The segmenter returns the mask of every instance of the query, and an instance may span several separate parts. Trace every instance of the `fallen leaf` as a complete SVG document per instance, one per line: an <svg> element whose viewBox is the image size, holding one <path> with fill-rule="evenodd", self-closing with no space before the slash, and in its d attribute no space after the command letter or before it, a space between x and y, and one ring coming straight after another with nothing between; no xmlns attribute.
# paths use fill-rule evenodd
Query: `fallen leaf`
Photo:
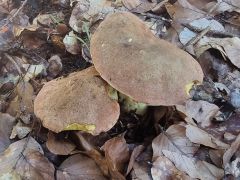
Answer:
<svg viewBox="0 0 240 180"><path fill-rule="evenodd" d="M131 175L132 179L147 180L152 180L151 173L151 166L150 164L152 156L152 151L149 145L136 159L134 162L132 172L131 170Z"/></svg>
<svg viewBox="0 0 240 180"><path fill-rule="evenodd" d="M48 179L49 180L54 180L54 174L55 170L54 166L47 158L43 156L43 154L38 151L29 151L25 156L19 159L16 165L16 173L20 175L20 177L25 178L23 179L32 178L42 180Z"/></svg>
<svg viewBox="0 0 240 180"><path fill-rule="evenodd" d="M215 4L215 8L214 8L216 12L221 13L225 12L226 11L232 12L233 11L240 12L240 4L238 0L217 0L217 3Z"/></svg>
<svg viewBox="0 0 240 180"><path fill-rule="evenodd" d="M173 20L173 24L172 24L176 30L176 31L180 32L182 30L181 25L183 23L188 23L194 20L202 18L205 16L205 12L199 9L192 5L186 0L179 0L172 5L170 3L166 3L165 6L168 13Z"/></svg>
<svg viewBox="0 0 240 180"><path fill-rule="evenodd" d="M180 154L185 154L189 156L193 156L193 155L197 150L199 146L200 145L194 144L190 141L186 135L186 129L184 126L180 125L172 125L167 129L165 133L162 133L155 138L152 143L153 153L153 160L162 155L163 155L162 152L163 150L167 150L172 152L176 152Z"/></svg>
<svg viewBox="0 0 240 180"><path fill-rule="evenodd" d="M125 175L128 175L132 169L135 161L138 156L142 153L145 148L143 145L138 145L138 146L134 148L131 154L128 166L127 171Z"/></svg>
<svg viewBox="0 0 240 180"><path fill-rule="evenodd" d="M51 180L54 179L54 167L43 155L43 151L40 145L31 137L29 137L16 142L11 144L0 156L0 163L1 161L0 170L0 179L8 177L9 178L23 179L27 179L30 177L34 177L37 179L47 179Z"/></svg>
<svg viewBox="0 0 240 180"><path fill-rule="evenodd" d="M59 13L45 14L40 14L36 16L38 17L35 17L32 24L37 27L45 26L46 27L51 27L51 25L60 23L60 22L64 21L64 14L61 12L57 12Z"/></svg>
<svg viewBox="0 0 240 180"><path fill-rule="evenodd" d="M224 167L227 165L234 154L240 147L240 133L236 138L234 142L233 142L228 150L224 153L223 158L223 163Z"/></svg>
<svg viewBox="0 0 240 180"><path fill-rule="evenodd" d="M174 165L171 161L164 156L159 156L153 163L153 165L151 169L151 172L153 180L166 180L170 179L179 180L190 180L191 178L183 172L179 171Z"/></svg>
<svg viewBox="0 0 240 180"><path fill-rule="evenodd" d="M157 3L155 2L151 2L147 0L122 0L122 2L127 9L133 12L142 13L149 11L156 6Z"/></svg>
<svg viewBox="0 0 240 180"><path fill-rule="evenodd" d="M35 65L26 64L22 64L23 69L24 68L26 72L24 76L24 80L26 81L30 81L29 80L34 78L41 74L43 75L46 74L46 68L43 64Z"/></svg>
<svg viewBox="0 0 240 180"><path fill-rule="evenodd" d="M15 139L13 138L18 137L20 139L24 138L25 137L31 132L32 128L27 125L23 124L21 121L17 121L19 122L14 126L11 134L10 139Z"/></svg>
<svg viewBox="0 0 240 180"><path fill-rule="evenodd" d="M89 22L93 23L100 19L104 18L104 16L111 12L113 12L114 8L114 7L111 6L111 1L105 0L84 0L79 2L74 6L74 7L72 11L71 18L70 16L69 24L73 30L79 33L81 33L84 22Z"/></svg>
<svg viewBox="0 0 240 180"><path fill-rule="evenodd" d="M214 150L216 149L210 149L209 152L209 156L213 163L218 167L222 167L222 159L224 152L223 150L218 150L220 149Z"/></svg>
<svg viewBox="0 0 240 180"><path fill-rule="evenodd" d="M198 160L192 157L188 157L184 155L174 152L169 151L167 150L163 150L163 152L164 156L165 156L175 164L176 168L188 174L190 177L195 178L212 180L221 179L224 175L224 171L221 169L207 162Z"/></svg>
<svg viewBox="0 0 240 180"><path fill-rule="evenodd" d="M8 114L4 113L0 113L0 153L4 151L10 144L10 138L9 138L13 127L15 122L15 118L11 116Z"/></svg>
<svg viewBox="0 0 240 180"><path fill-rule="evenodd" d="M58 55L54 55L49 59L48 60L49 64L47 68L48 74L49 75L52 77L57 77L55 76L59 75L63 68L62 62L60 57Z"/></svg>
<svg viewBox="0 0 240 180"><path fill-rule="evenodd" d="M11 101L7 110L8 113L13 116L18 116L23 113L33 113L33 95L34 93L32 85L28 82L20 81L22 82L19 82L16 88L17 96Z"/></svg>
<svg viewBox="0 0 240 180"><path fill-rule="evenodd" d="M95 162L90 158L86 156L80 154L76 154L72 156L71 156L64 161L60 166L57 171L57 176L56 174L57 179L61 180L78 179L84 179L89 180L91 179L104 180L106 179L103 175L101 171Z"/></svg>
<svg viewBox="0 0 240 180"><path fill-rule="evenodd" d="M209 26L211 31L218 31L223 32L225 31L224 26L217 21L212 19L213 20L210 20L205 18L202 18L195 20L189 23L192 27L203 30ZM185 45L192 39L197 36L197 33L194 32L190 30L186 27L180 32L179 36L180 42L184 45Z"/></svg>
<svg viewBox="0 0 240 180"><path fill-rule="evenodd" d="M205 51L211 48L214 48L220 51L223 56L229 58L229 59L236 67L240 68L240 63L238 59L238 58L240 55L240 40L238 37L228 38L216 38L208 37L203 37L197 44L196 43L195 52L198 57Z"/></svg>
<svg viewBox="0 0 240 180"><path fill-rule="evenodd" d="M187 125L186 128L186 135L190 140L191 142L204 145L210 147L214 148L215 149L225 149L229 148L229 145L217 139L210 134L209 134L203 130L195 126L189 125Z"/></svg>
<svg viewBox="0 0 240 180"><path fill-rule="evenodd" d="M72 54L79 54L81 51L81 47L79 43L78 38L74 33L73 31L70 32L64 37L63 42L65 46L66 50Z"/></svg>
<svg viewBox="0 0 240 180"><path fill-rule="evenodd" d="M48 135L48 139L47 140L46 145L49 151L53 153L53 154L62 155L68 155L75 149L76 145L71 142L71 141L65 138L58 137L58 135L50 131L49 131Z"/></svg>
<svg viewBox="0 0 240 180"><path fill-rule="evenodd" d="M209 103L206 101L198 100L200 101L195 101L189 100L188 102L187 100L185 107L186 105L186 115L191 118L192 118L197 121L198 124L202 127L206 127L211 125L213 118L220 114L219 109L220 111L219 107L214 104Z"/></svg>
<svg viewBox="0 0 240 180"><path fill-rule="evenodd" d="M121 137L115 137L109 140L105 143L103 147L105 154L106 160L111 168L111 170L116 171L122 172L123 173L126 163L128 162L130 157L129 152L128 146L123 136Z"/></svg>

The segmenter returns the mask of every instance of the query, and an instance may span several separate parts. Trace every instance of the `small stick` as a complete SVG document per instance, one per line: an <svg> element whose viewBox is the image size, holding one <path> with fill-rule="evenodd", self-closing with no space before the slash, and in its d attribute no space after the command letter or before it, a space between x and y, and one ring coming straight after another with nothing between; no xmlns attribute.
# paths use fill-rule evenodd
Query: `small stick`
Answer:
<svg viewBox="0 0 240 180"><path fill-rule="evenodd" d="M211 28L212 27L208 26L197 35L190 40L184 45L183 49L185 50L187 46L193 45L197 43L202 37L208 33Z"/></svg>

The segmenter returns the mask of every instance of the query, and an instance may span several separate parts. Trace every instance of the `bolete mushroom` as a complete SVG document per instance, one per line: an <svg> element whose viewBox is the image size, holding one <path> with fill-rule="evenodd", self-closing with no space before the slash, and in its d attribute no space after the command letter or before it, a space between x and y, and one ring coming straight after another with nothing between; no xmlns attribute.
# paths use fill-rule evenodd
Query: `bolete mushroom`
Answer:
<svg viewBox="0 0 240 180"><path fill-rule="evenodd" d="M111 99L108 93L108 84L103 80L101 78L93 67L91 67L82 71L70 74L68 77L56 79L51 81L47 82L40 91L37 96L34 103L34 111L36 115L42 122L43 126L57 133L64 130L82 130L90 132L95 135L108 130L114 126L118 119L120 112L119 103L115 100Z"/></svg>
<svg viewBox="0 0 240 180"><path fill-rule="evenodd" d="M133 100L151 105L174 105L183 103L188 98L188 94L186 91L187 86L195 81L202 82L203 78L203 73L201 68L197 61L190 55L184 51L178 48L174 45L164 40L157 38L141 20L136 16L127 12L119 12L107 16L105 20L101 23L91 38L90 47L93 62L96 69L100 74L102 78L118 91L132 98Z"/></svg>

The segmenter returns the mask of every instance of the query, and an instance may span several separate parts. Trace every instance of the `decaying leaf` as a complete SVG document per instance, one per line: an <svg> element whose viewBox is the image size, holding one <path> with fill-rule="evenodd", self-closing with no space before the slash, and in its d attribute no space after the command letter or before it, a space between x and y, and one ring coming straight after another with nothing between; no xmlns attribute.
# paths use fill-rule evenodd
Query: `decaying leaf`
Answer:
<svg viewBox="0 0 240 180"><path fill-rule="evenodd" d="M130 158L128 165L128 166L127 170L126 175L128 175L132 169L135 161L138 156L142 153L145 148L143 145L138 145L140 146L135 147L132 152Z"/></svg>
<svg viewBox="0 0 240 180"><path fill-rule="evenodd" d="M188 23L194 20L199 19L205 16L205 12L197 8L186 0L177 0L172 6L170 3L166 3L165 6L169 15L170 15L173 20L173 24L174 28L178 31L181 31L181 27L180 29L182 23Z"/></svg>
<svg viewBox="0 0 240 180"><path fill-rule="evenodd" d="M185 174L185 173L178 170L171 161L164 156L159 156L153 163L153 167L151 169L151 174L153 178L153 180L166 180L170 179L179 180L190 180L191 178Z"/></svg>
<svg viewBox="0 0 240 180"><path fill-rule="evenodd" d="M111 1L105 0L82 0L84 1L79 1L75 6L72 12L69 22L69 24L74 31L81 33L82 31L82 27L84 23L85 22L89 22L93 23L100 19L101 19L106 15L114 10L114 7L111 6Z"/></svg>
<svg viewBox="0 0 240 180"><path fill-rule="evenodd" d="M30 177L34 177L37 179L47 179L51 180L54 179L54 167L43 155L43 151L40 145L31 137L29 137L16 142L10 145L0 156L0 179L8 178L11 179L11 178L22 179L20 178L26 179Z"/></svg>
<svg viewBox="0 0 240 180"><path fill-rule="evenodd" d="M56 77L61 72L63 67L61 59L58 55L54 55L48 60L49 64L47 70L48 71L48 75L50 75L52 77Z"/></svg>
<svg viewBox="0 0 240 180"><path fill-rule="evenodd" d="M236 138L234 142L233 142L228 150L224 153L223 158L223 164L225 167L232 157L237 150L240 149L240 133Z"/></svg>
<svg viewBox="0 0 240 180"><path fill-rule="evenodd" d="M201 39L196 45L195 51L197 56L199 56L205 51L210 48L214 48L220 51L223 56L229 58L229 59L236 67L240 68L240 62L238 58L240 55L240 40L238 37L228 38L219 38L205 37Z"/></svg>
<svg viewBox="0 0 240 180"><path fill-rule="evenodd" d="M155 2L151 2L147 0L122 0L122 2L126 8L133 12L142 13L149 11L156 6L157 3Z"/></svg>
<svg viewBox="0 0 240 180"><path fill-rule="evenodd" d="M10 144L10 137L9 139L13 126L14 126L15 118L9 115L10 114L0 113L0 153L4 151Z"/></svg>
<svg viewBox="0 0 240 180"><path fill-rule="evenodd" d="M133 168L131 173L132 179L147 180L152 180L151 171L151 165L150 165L152 154L151 150L148 146L136 159L133 165Z"/></svg>
<svg viewBox="0 0 240 180"><path fill-rule="evenodd" d="M17 138L21 139L27 136L31 131L32 130L30 126L29 128L29 125L26 125L21 122L21 121L17 121L19 122L14 126L11 134L10 139L14 139L15 137L19 137Z"/></svg>
<svg viewBox="0 0 240 180"><path fill-rule="evenodd" d="M221 169L211 164L204 161L198 160L192 157L191 158L181 154L175 152L171 152L166 150L163 150L163 152L164 156L165 156L174 163L177 169L186 173L191 177L193 178L206 179L211 180L220 179L223 177L224 173L225 172Z"/></svg>
<svg viewBox="0 0 240 180"><path fill-rule="evenodd" d="M73 31L70 32L64 37L63 42L65 46L66 50L72 54L77 54L81 52L81 47L78 40L77 36L75 35Z"/></svg>
<svg viewBox="0 0 240 180"><path fill-rule="evenodd" d="M206 127L210 125L211 125L212 121L213 118L220 114L219 109L219 107L214 104L209 103L206 101L198 100L200 101L195 101L189 100L188 102L187 100L185 107L186 105L186 115L191 118L192 118L197 121L198 124L202 126L200 127Z"/></svg>
<svg viewBox="0 0 240 180"><path fill-rule="evenodd" d="M203 130L195 126L191 125L187 125L186 128L186 135L190 140L191 142L204 145L210 147L217 149L225 149L229 148L229 145L217 139L210 134L209 134Z"/></svg>
<svg viewBox="0 0 240 180"><path fill-rule="evenodd" d="M84 155L78 154L74 154L76 155L71 156L64 161L60 166L58 169L57 174L57 179L61 180L76 179L84 179L88 180L93 179L104 180L106 179L103 175L101 171L95 162L90 158Z"/></svg>
<svg viewBox="0 0 240 180"><path fill-rule="evenodd" d="M34 94L32 85L28 82L20 81L22 82L19 82L16 88L17 96L10 102L9 107L7 110L7 112L13 116L18 116L23 113L33 113L33 96Z"/></svg>
<svg viewBox="0 0 240 180"><path fill-rule="evenodd" d="M106 142L103 147L105 154L106 160L113 171L116 171L123 172L126 164L129 160L130 156L129 155L129 150L125 140L124 137L114 137Z"/></svg>
<svg viewBox="0 0 240 180"><path fill-rule="evenodd" d="M34 177L34 179L44 180L46 179L50 180L54 180L54 175L55 169L53 164L49 162L47 158L43 156L43 154L38 151L30 151L24 155L26 156L19 159L16 165L16 173L20 175L21 177L25 179Z"/></svg>
<svg viewBox="0 0 240 180"><path fill-rule="evenodd" d="M64 19L64 14L61 12L57 12L59 13L45 14L40 14L36 16L38 17L35 17L33 21L33 25L35 25L37 27L46 26L44 27L49 27L54 24L57 24L63 21Z"/></svg>
<svg viewBox="0 0 240 180"><path fill-rule="evenodd" d="M54 133L49 131L48 136L48 141L47 139L46 145L49 151L53 153L53 154L62 155L68 155L75 149L76 145L72 143L72 142L67 139L63 138L59 138L57 134Z"/></svg>
<svg viewBox="0 0 240 180"><path fill-rule="evenodd" d="M177 153L186 155L191 156L196 152L199 146L200 145L195 144L190 141L186 135L186 129L184 126L180 125L172 125L167 129L165 133L162 133L154 139L152 143L153 153L153 160L162 155L163 155L162 152L163 150L167 150L173 152L177 152Z"/></svg>

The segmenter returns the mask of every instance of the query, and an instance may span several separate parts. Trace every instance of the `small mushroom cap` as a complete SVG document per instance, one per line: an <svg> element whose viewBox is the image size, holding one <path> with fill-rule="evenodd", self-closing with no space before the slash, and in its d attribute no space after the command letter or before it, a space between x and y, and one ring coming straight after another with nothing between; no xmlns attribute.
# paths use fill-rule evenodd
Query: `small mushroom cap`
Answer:
<svg viewBox="0 0 240 180"><path fill-rule="evenodd" d="M34 105L34 111L36 115L42 122L43 126L57 133L64 130L75 130L73 129L69 129L70 125L79 125L83 129L91 131L95 135L108 130L114 126L118 119L120 112L120 108L118 102L109 98L107 90L108 84L99 77L97 71L92 67L91 67L82 71L70 74L68 77L56 79L46 83L38 94L35 100Z"/></svg>
<svg viewBox="0 0 240 180"><path fill-rule="evenodd" d="M110 15L103 21L93 35L91 39L90 49L94 65L96 69L100 74L102 78L108 82L115 89L139 102L145 103L151 105L170 105L181 104L188 98L188 94L185 87L194 81L202 82L203 78L203 73L201 68L197 61L184 51L178 48L174 45L164 40L157 38L141 20L136 16L127 12L119 12Z"/></svg>

